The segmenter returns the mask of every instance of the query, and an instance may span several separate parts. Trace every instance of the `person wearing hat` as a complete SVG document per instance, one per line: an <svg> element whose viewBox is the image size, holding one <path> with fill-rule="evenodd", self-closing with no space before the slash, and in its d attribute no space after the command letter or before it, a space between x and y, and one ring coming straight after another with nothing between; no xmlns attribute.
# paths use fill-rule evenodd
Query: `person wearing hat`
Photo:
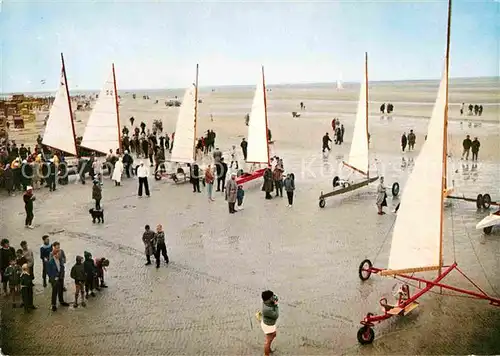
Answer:
<svg viewBox="0 0 500 356"><path fill-rule="evenodd" d="M32 224L34 216L33 209L33 202L34 202L36 198L33 193L33 188L30 186L28 186L26 191L23 196L23 199L25 206L26 217L25 222L25 227L28 228L33 229L34 227Z"/></svg>
<svg viewBox="0 0 500 356"><path fill-rule="evenodd" d="M232 214L236 212L235 208L235 204L237 200L237 195L238 187L236 181L236 173L232 173L231 178L227 181L225 189L225 198L228 203L229 213Z"/></svg>

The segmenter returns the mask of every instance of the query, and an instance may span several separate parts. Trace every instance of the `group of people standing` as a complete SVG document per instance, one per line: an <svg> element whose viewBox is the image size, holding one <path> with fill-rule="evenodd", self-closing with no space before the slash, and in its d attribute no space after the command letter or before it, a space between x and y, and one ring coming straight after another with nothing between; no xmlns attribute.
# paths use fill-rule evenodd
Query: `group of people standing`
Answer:
<svg viewBox="0 0 500 356"><path fill-rule="evenodd" d="M476 105L469 104L468 106L468 110L467 115L470 116L474 115L477 116L481 116L483 111L483 107L482 105L474 104ZM465 103L462 103L461 106L460 111L460 115L463 116L464 115L465 107Z"/></svg>
<svg viewBox="0 0 500 356"><path fill-rule="evenodd" d="M401 137L401 144L402 152L405 152L406 147L408 146L408 151L410 151L414 150L414 148L416 141L416 136L412 129L411 129L408 135L404 132Z"/></svg>
<svg viewBox="0 0 500 356"><path fill-rule="evenodd" d="M466 135L466 137L463 141L463 146L462 161L464 158L467 160L469 159L469 155L472 150L472 158L473 162L478 160L478 154L480 146L480 143L477 136L472 140L470 139L470 135Z"/></svg>
<svg viewBox="0 0 500 356"><path fill-rule="evenodd" d="M383 103L380 107L380 111L383 115L384 113L391 114L393 112L394 108L393 104L391 103Z"/></svg>

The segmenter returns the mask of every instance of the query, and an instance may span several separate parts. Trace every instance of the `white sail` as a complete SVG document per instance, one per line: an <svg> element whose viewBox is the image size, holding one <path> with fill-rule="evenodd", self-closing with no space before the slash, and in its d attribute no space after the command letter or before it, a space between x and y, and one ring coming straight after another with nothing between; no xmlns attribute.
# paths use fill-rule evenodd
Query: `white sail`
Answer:
<svg viewBox="0 0 500 356"><path fill-rule="evenodd" d="M42 143L53 148L75 155L77 154L76 149L71 110L68 98L67 84L64 75L64 67L60 77L59 88L56 94L55 99L50 110L43 137Z"/></svg>
<svg viewBox="0 0 500 356"><path fill-rule="evenodd" d="M196 128L195 130L196 122L195 112L196 106L195 98L196 92L196 88L194 84L185 91L185 92L178 116L170 161L172 162L185 163L193 163L194 159L194 155Z"/></svg>
<svg viewBox="0 0 500 356"><path fill-rule="evenodd" d="M365 71L361 85L357 109L357 112L354 125L353 134L349 155L346 163L352 167L368 175L369 159L368 139L367 132L367 124L368 118L366 113L367 93L366 82L367 74L365 65Z"/></svg>
<svg viewBox="0 0 500 356"><path fill-rule="evenodd" d="M88 120L84 133L81 146L99 152L107 154L111 149L114 153L120 147L119 140L119 136L118 115L116 103L116 97L113 72L106 81L97 100L94 108Z"/></svg>
<svg viewBox="0 0 500 356"><path fill-rule="evenodd" d="M269 163L267 128L266 107L263 77L259 79L254 96L248 126L248 139L247 162L256 163Z"/></svg>
<svg viewBox="0 0 500 356"><path fill-rule="evenodd" d="M389 269L381 274L394 274L390 271L416 271L438 269L440 265L440 254L442 234L441 229L442 211L443 207L442 200L442 182L444 174L443 154L445 139L445 126L446 92L448 77L445 69L429 125L427 138L417 159L413 170L407 181L393 232L388 268Z"/></svg>

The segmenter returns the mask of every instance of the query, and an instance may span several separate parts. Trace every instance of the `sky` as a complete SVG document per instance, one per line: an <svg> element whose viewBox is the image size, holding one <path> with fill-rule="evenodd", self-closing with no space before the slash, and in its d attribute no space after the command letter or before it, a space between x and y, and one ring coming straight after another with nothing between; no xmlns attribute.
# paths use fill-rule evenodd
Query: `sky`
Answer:
<svg viewBox="0 0 500 356"><path fill-rule="evenodd" d="M260 66L264 64L267 84L334 82L339 78L345 81L359 81L363 74L364 51L369 53L369 80L438 79L443 69L446 38L447 1L361 1L235 1L99 0L0 0L0 92L52 91L57 88L61 67L60 52L64 53L69 87L75 90L100 89L115 62L118 89L144 89L183 88L194 82L196 63L200 65L199 86L232 85L253 85L258 80ZM454 0L452 14L450 77L500 76L500 0L463 1Z"/></svg>

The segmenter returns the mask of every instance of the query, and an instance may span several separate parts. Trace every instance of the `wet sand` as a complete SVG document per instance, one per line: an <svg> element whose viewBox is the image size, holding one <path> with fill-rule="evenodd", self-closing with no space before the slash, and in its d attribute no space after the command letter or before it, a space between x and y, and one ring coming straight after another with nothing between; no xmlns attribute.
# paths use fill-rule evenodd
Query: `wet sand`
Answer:
<svg viewBox="0 0 500 356"><path fill-rule="evenodd" d="M318 209L319 191L329 191L340 162L348 154L357 95L353 89L350 103L338 106L323 100L310 104L303 93L288 97L275 88L269 94L269 120L275 142L272 151L285 159L285 170L295 172L297 189L294 207L289 209L282 197L266 201L257 182L247 187L244 210L235 215L229 215L222 195L217 195L215 203L209 203L205 194L193 194L190 185L175 185L168 181L152 182L152 198L137 199L137 181L124 179L121 188L105 181L102 198L107 222L103 225L92 225L87 211L91 206L91 185L69 184L50 194L45 189L39 191L35 209L36 230L24 230L22 199L2 196L0 230L13 241L27 240L37 255L42 233L53 232L51 239L61 241L71 266L76 255L88 250L98 257L105 256L111 260L108 278L110 288L89 302L86 309L49 311L50 290L41 288L40 263L36 260L36 304L41 308L29 317L6 305L3 309L4 350L11 354L93 354L250 355L262 353L263 334L253 315L260 307L260 291L270 288L280 296L281 310L276 348L279 355L384 354L500 354L500 309L481 301L428 294L421 298L421 306L405 318L394 318L375 327L376 339L372 346L359 347L355 338L359 323L367 312L380 312L379 299L385 297L392 301L393 279L374 276L365 283L360 282L357 272L360 261L367 257L383 268L387 262L394 214L376 215L374 185L328 201L325 209ZM449 128L451 160L449 174L457 193L474 197L479 193L490 193L494 201L499 199L500 129L486 107L481 127L470 127L452 119ZM489 293L500 289L499 267L500 229L485 237L474 225L488 213L476 210L474 203L454 201L446 209L445 263L451 263L456 258L462 269ZM373 106L370 121L372 171L385 175L387 184L399 181L402 189L423 141L432 106L416 105L423 111L410 117L400 114L397 99L411 101L387 89L395 108L392 118L380 117ZM251 105L252 90L201 94L200 131L213 128L217 134L217 145L225 151L247 133L243 118ZM122 96L122 122L129 126L128 118L133 115L138 123L163 117L166 132L172 132L178 110L154 103L156 92L149 101ZM144 261L141 234L145 224L164 223L171 264L158 270L143 266ZM332 116L339 116L346 129L344 146L334 146L326 162L321 157L321 136L328 131ZM478 165L459 160L461 142L465 134L479 137L482 143ZM417 133L416 151L402 154L399 148L399 136L411 128ZM296 110L301 99L308 109L299 119L292 119L290 112ZM467 281L454 274L447 281L463 288L470 287ZM71 301L73 285L67 276L67 299ZM80 133L86 113L78 114ZM389 199L389 211L399 202ZM211 112L215 116L212 124L208 118Z"/></svg>

